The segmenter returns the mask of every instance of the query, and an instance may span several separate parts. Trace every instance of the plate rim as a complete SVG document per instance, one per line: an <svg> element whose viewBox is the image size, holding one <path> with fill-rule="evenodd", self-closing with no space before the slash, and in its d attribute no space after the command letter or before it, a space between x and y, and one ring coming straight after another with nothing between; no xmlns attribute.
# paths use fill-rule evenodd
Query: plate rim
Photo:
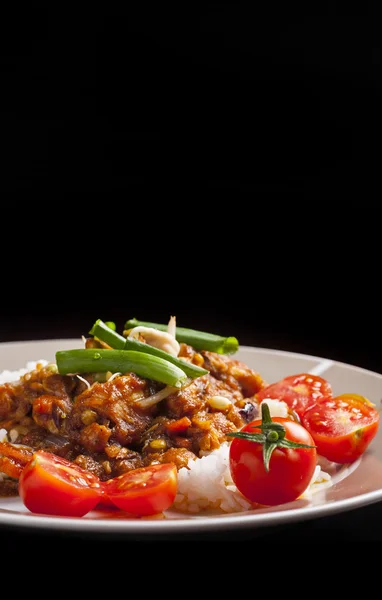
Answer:
<svg viewBox="0 0 382 600"><path fill-rule="evenodd" d="M18 513L16 516L7 514L11 518L2 520L0 511L0 525L28 528L83 533L105 533L127 535L137 535L191 533L196 532L227 531L260 528L310 520L315 518L326 517L336 514L347 512L376 503L382 499L382 487L381 489L341 501L323 505L274 511L258 514L235 513L213 517L212 516L146 520L138 519L94 519L32 515ZM362 503L357 502L362 497Z"/></svg>
<svg viewBox="0 0 382 600"><path fill-rule="evenodd" d="M352 363L343 362L333 358L318 355L280 349L260 346L255 346L240 344L239 350L260 351L269 354L284 355L299 358L305 358L324 362L329 361L334 365L337 365L368 374L376 375L382 377L382 369L381 372L371 370ZM45 338L30 340L21 340L0 342L0 348L3 346L10 346L48 343L63 342L79 342L81 338L71 338Z"/></svg>
<svg viewBox="0 0 382 600"><path fill-rule="evenodd" d="M345 512L372 504L382 500L382 485L381 488L348 498L323 504L305 506L287 509L285 504L281 510L273 510L261 513L233 513L217 515L188 515L184 517L152 519L132 519L88 518L84 517L78 518L49 516L24 513L12 514L9 508L2 510L0 501L0 526L71 532L113 534L118 534L123 536L136 535L191 533L196 530L201 532L241 530L245 528L251 529L308 520ZM245 345L241 344L239 350L257 352L270 356L291 357L314 360L320 362L330 362L330 366L337 365L369 375L376 376L382 380L382 374L359 366L325 357L287 350ZM79 343L81 338L54 338L0 342L0 348L33 345L69 343ZM15 497L15 501L21 501Z"/></svg>

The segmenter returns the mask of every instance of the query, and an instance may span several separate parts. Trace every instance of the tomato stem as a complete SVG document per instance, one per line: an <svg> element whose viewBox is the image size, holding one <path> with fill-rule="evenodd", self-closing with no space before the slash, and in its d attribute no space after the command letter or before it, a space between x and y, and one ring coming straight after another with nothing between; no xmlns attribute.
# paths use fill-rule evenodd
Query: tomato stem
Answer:
<svg viewBox="0 0 382 600"><path fill-rule="evenodd" d="M286 448L290 449L303 448L315 448L316 446L302 444L285 439L286 430L282 423L272 421L268 404L264 401L261 405L261 416L262 420L261 424L255 426L252 428L261 430L261 433L237 432L226 434L230 437L234 437L261 444L263 445L263 458L265 471L269 473L270 461L273 451L277 448Z"/></svg>

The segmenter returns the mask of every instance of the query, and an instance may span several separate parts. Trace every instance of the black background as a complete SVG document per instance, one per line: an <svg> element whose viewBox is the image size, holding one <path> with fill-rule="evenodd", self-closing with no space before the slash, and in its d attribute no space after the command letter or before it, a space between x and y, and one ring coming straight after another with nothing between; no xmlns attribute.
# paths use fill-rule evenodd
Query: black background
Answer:
<svg viewBox="0 0 382 600"><path fill-rule="evenodd" d="M128 317L164 322L174 313L181 325L239 337L241 343L326 356L382 372L380 305L380 113L381 99L379 21L369 10L342 13L333 2L309 14L290 9L263 11L206 2L202 7L164 8L138 8L82 14L34 8L2 17L1 88L0 112L3 154L1 169L2 212L1 243L2 260L0 341L81 336L97 318L115 320L120 328Z"/></svg>
<svg viewBox="0 0 382 600"><path fill-rule="evenodd" d="M162 321L176 313L180 324L240 335L242 343L321 354L374 369L381 369L379 300L380 104L381 96L378 21L370 11L341 13L333 4L311 13L288 9L267 12L207 3L202 7L136 9L71 15L38 8L3 16L1 71L3 86L1 113L3 156L2 165L2 314L1 340L81 335L95 318L115 319L120 327L129 316Z"/></svg>

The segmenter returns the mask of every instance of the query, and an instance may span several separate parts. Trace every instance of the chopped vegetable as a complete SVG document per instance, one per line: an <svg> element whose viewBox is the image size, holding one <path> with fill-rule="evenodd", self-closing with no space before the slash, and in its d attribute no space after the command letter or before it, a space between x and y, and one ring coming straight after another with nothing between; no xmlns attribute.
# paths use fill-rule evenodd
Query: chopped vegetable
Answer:
<svg viewBox="0 0 382 600"><path fill-rule="evenodd" d="M136 340L126 339L125 350L131 350L143 352L159 357L170 362L184 371L189 378L194 379L208 373L208 370L192 364L168 354L162 350Z"/></svg>
<svg viewBox="0 0 382 600"><path fill-rule="evenodd" d="M180 349L180 345L173 335L167 332L152 328L143 326L138 326L129 330L127 338L134 340L142 341L149 345L157 348L175 357L179 356Z"/></svg>
<svg viewBox="0 0 382 600"><path fill-rule="evenodd" d="M126 339L122 336L117 333L99 318L94 324L89 333L100 340L108 344L112 349L121 350L125 349Z"/></svg>
<svg viewBox="0 0 382 600"><path fill-rule="evenodd" d="M234 337L224 337L213 334L197 331L195 330L176 327L176 339L181 342L191 345L195 350L205 350L215 352L221 354L233 354L239 349L239 341ZM137 319L130 319L125 324L125 331L140 326L149 327L167 332L169 325L138 321Z"/></svg>
<svg viewBox="0 0 382 600"><path fill-rule="evenodd" d="M66 459L39 449L21 472L19 483L19 494L26 507L32 512L53 515L76 517L84 516L98 504L102 495L102 486L98 477Z"/></svg>
<svg viewBox="0 0 382 600"><path fill-rule="evenodd" d="M207 370L177 358L164 351L139 341L125 338L122 336L110 330L104 322L98 319L90 331L90 334L105 342L115 349L122 349L132 351L142 352L153 355L170 362L182 370L186 375L192 379L199 377L208 373Z"/></svg>
<svg viewBox="0 0 382 600"><path fill-rule="evenodd" d="M25 446L18 445L14 445L6 441L0 441L0 473L4 473L10 477L17 479L25 466L29 461L33 453L30 449Z"/></svg>
<svg viewBox="0 0 382 600"><path fill-rule="evenodd" d="M179 368L168 361L153 355L141 352L122 350L96 349L72 349L74 350L60 351L56 352L56 360L58 368L60 374L95 373L111 371L113 373L119 372L122 373L132 372L142 377L154 380L176 388L180 388L187 383L187 377L184 371Z"/></svg>
<svg viewBox="0 0 382 600"><path fill-rule="evenodd" d="M171 463L164 463L137 469L127 472L104 483L103 488L105 494L114 505L131 514L138 516L146 516L159 513L170 507L174 501L177 491L177 470L175 465Z"/></svg>
<svg viewBox="0 0 382 600"><path fill-rule="evenodd" d="M166 429L171 433L178 433L186 431L191 425L192 424L190 419L186 416L184 416L184 417L166 424Z"/></svg>
<svg viewBox="0 0 382 600"><path fill-rule="evenodd" d="M311 435L317 447L318 453L328 459L340 464L354 462L365 452L376 435L379 427L380 417L378 410L367 398L356 394L343 394L336 397L320 399L303 414L302 423Z"/></svg>
<svg viewBox="0 0 382 600"><path fill-rule="evenodd" d="M291 410L292 410L301 418L305 411L321 399L332 396L332 389L330 384L324 379L318 376L306 373L296 375L288 376L283 379L264 388L255 395L259 403L266 399L271 399L285 402Z"/></svg>
<svg viewBox="0 0 382 600"><path fill-rule="evenodd" d="M76 464L64 458L42 450L37 450L21 472L19 483L19 494L26 507L33 513L73 517L83 517L100 503L104 505L117 507L136 516L152 515L166 510L174 501L177 490L177 470L175 465L170 463L153 465L131 471L102 483L95 474L85 470ZM167 443L161 439L151 441L158 443L154 448L163 449Z"/></svg>

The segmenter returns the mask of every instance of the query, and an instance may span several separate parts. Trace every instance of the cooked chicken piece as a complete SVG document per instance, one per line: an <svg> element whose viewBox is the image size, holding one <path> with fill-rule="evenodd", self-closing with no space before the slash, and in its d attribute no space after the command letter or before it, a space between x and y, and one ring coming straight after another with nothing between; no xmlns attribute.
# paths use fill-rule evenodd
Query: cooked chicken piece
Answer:
<svg viewBox="0 0 382 600"><path fill-rule="evenodd" d="M115 377L104 383L96 383L77 397L74 402L67 429L73 432L76 437L80 436L81 442L89 452L94 451L93 439L87 435L78 434L84 427L84 416L85 422L90 410L94 413L98 424L106 427L109 431L104 430L104 436L123 445L128 445L137 442L152 420L153 409L141 409L136 400L149 396L153 392L147 381L133 374Z"/></svg>
<svg viewBox="0 0 382 600"><path fill-rule="evenodd" d="M204 368L208 369L212 376L222 381L234 390L239 390L245 398L254 396L258 391L264 387L264 383L260 375L240 361L234 360L226 356L217 354L210 352L202 352L204 359Z"/></svg>
<svg viewBox="0 0 382 600"><path fill-rule="evenodd" d="M131 374L116 375L102 383L96 381L96 376L84 373L79 377L58 375L52 366L40 367L22 377L18 382L0 385L0 426L13 434L12 441L29 446L25 449L8 443L0 444L0 470L14 478L18 476L35 449L43 449L68 459L106 480L136 468L157 463L172 462L179 468L187 466L188 461L218 448L227 439L227 433L237 430L258 414L258 404L255 395L264 385L260 375L242 363L229 357L208 352L198 352L185 344L180 344L180 358L208 369L209 373L194 380L187 386L152 406L142 407L139 402L163 391L164 385Z"/></svg>

